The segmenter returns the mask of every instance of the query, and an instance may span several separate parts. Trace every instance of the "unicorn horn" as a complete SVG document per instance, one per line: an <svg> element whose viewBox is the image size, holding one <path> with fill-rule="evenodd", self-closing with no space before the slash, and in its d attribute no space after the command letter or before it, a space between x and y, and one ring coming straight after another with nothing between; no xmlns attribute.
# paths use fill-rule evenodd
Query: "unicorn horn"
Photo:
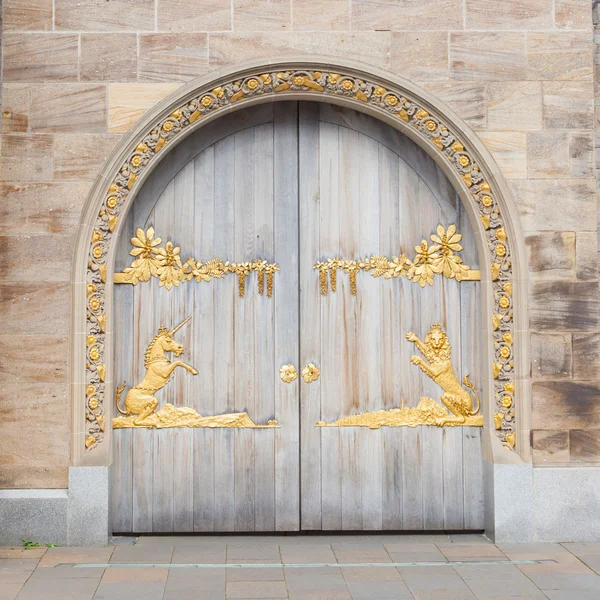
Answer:
<svg viewBox="0 0 600 600"><path fill-rule="evenodd" d="M172 336L189 321L192 317L191 316L187 318L181 323L173 329L170 333L171 337Z"/></svg>

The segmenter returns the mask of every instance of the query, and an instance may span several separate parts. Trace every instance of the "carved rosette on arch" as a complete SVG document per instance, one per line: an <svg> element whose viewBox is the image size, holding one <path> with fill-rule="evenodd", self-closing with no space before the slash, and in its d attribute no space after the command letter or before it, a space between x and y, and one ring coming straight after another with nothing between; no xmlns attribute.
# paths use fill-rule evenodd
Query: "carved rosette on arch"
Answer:
<svg viewBox="0 0 600 600"><path fill-rule="evenodd" d="M103 441L105 404L104 375L105 370L104 351L106 322L105 305L106 255L123 206L143 171L183 132L198 127L206 116L234 104L248 102L260 95L283 96L292 92L347 98L358 106L367 104L375 111L398 120L403 126L418 131L452 166L477 204L489 248L494 299L493 327L494 361L491 367L494 379L495 397L494 421L497 435L507 448L515 448L513 327L514 323L512 296L512 269L510 245L496 198L488 179L469 148L468 141L459 138L445 123L444 118L402 90L388 84L357 76L350 73L303 70L296 69L261 72L223 81L219 86L207 88L152 126L132 151L107 189L105 202L97 217L90 245L87 274L88 296L87 334L96 340L87 350L86 389L93 390L93 410L88 399L85 447L91 450Z"/></svg>

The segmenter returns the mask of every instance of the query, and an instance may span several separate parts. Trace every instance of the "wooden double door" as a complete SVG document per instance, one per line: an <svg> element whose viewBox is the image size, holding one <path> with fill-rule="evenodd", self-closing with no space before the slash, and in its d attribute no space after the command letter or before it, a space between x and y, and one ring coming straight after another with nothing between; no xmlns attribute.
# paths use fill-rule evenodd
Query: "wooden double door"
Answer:
<svg viewBox="0 0 600 600"><path fill-rule="evenodd" d="M181 256L242 262L258 258L279 264L271 298L257 293L256 274L247 277L245 296L240 298L236 276L201 283L187 282L168 291L157 281L115 287L115 365L117 381L134 385L144 376L144 350L161 324L172 327L190 315L193 319L175 335L186 350L182 358L198 370L197 377L178 369L173 380L156 395L162 402L193 408L203 416L245 411L256 424L276 419L280 428L113 429L113 531L118 532L191 532L337 530L483 530L482 450L480 428L411 428L315 427L316 423L368 411L417 405L423 395L439 400L442 390L409 362L415 348L404 336L409 330L424 338L434 321L441 322L452 344L452 363L459 378L468 372L479 387L479 283L439 279L425 289L405 279L374 279L367 273L358 274L356 295L351 294L349 275L338 271L336 292L323 295L315 263L334 257L354 259L372 255L414 255L414 246L434 233L436 226L456 223L463 234L463 261L478 268L473 236L454 190L433 160L396 130L357 112L317 103L276 103L237 113L209 126L174 150L148 181L131 209L117 258L117 271L129 263L129 239L136 229L153 226L157 235L181 248ZM319 368L320 378L307 384L301 376L288 384L280 379L280 367L291 364L300 372L310 362Z"/></svg>

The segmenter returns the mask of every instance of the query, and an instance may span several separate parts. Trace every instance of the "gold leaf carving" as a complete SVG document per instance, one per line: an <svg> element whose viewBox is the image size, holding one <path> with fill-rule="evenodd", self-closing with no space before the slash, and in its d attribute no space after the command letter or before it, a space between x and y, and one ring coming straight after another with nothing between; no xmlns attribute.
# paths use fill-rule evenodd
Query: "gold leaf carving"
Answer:
<svg viewBox="0 0 600 600"><path fill-rule="evenodd" d="M439 323L434 323L423 341L412 332L406 333L406 338L416 346L423 356L412 355L411 363L417 366L442 389L441 404L428 397L422 397L417 407L406 407L403 399L401 408L396 408L363 413L341 418L331 423L320 421L316 423L316 427L367 427L378 430L381 426L398 427L436 426L440 427L457 426L483 427L483 415L479 414L480 408L480 398L474 386L466 375L461 386L454 372L451 361L451 347L446 334ZM473 399L477 401L473 408Z"/></svg>
<svg viewBox="0 0 600 600"><path fill-rule="evenodd" d="M290 383L298 378L298 374L296 368L291 364L285 364L280 369L280 377L282 381L286 383Z"/></svg>
<svg viewBox="0 0 600 600"><path fill-rule="evenodd" d="M208 282L214 279L221 279L230 272L238 275L240 297L245 296L245 279L252 271L256 271L258 276L259 294L264 292L264 275L267 279L267 295L270 299L273 295L274 273L279 270L279 265L255 258L253 262L233 263L216 258L204 262L191 257L184 263L181 262L180 249L170 241L163 247L159 245L163 242L160 237L155 237L154 227L149 227L145 233L140 227L136 232L136 236L131 239L132 249L130 253L134 258L131 264L120 273L115 273L115 283L127 283L136 285L140 282L145 282L154 277L159 279L159 286L169 290L186 281Z"/></svg>
<svg viewBox="0 0 600 600"><path fill-rule="evenodd" d="M311 383L318 380L320 375L320 371L313 363L309 363L302 369L302 376L303 380L307 383Z"/></svg>

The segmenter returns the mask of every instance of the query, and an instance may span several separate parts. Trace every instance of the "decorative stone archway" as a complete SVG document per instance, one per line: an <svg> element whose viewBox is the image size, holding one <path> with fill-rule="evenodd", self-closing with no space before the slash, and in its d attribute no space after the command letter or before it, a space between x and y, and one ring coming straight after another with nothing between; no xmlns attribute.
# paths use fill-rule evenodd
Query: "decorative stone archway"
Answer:
<svg viewBox="0 0 600 600"><path fill-rule="evenodd" d="M468 212L476 236L481 266L484 350L483 406L485 415L486 457L490 463L514 463L529 459L527 295L523 243L518 212L496 163L477 137L461 119L429 93L403 79L359 63L309 55L268 62L256 61L214 73L184 86L147 113L118 145L97 179L87 201L79 231L73 269L72 414L72 464L77 467L110 465L110 425L114 393L112 375L112 284L117 236L139 188L168 152L192 132L232 111L255 104L285 100L321 101L345 106L367 113L401 131L432 156L452 182Z"/></svg>

